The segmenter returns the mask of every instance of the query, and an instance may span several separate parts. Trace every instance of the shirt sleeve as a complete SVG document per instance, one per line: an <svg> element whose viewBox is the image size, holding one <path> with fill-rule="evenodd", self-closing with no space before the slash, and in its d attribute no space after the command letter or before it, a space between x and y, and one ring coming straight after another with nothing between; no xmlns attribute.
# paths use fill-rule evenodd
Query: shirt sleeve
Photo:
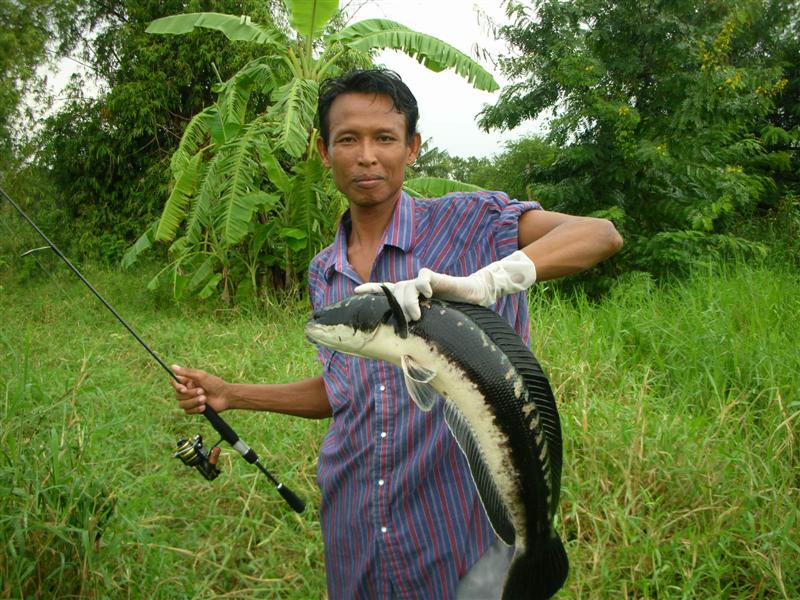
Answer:
<svg viewBox="0 0 800 600"><path fill-rule="evenodd" d="M490 213L493 217L490 227L495 246L495 250L498 259L506 257L519 249L518 241L519 227L519 221L523 214L530 210L543 210L540 204L534 201L521 201L510 199L504 192L491 192L492 198L496 208Z"/></svg>
<svg viewBox="0 0 800 600"><path fill-rule="evenodd" d="M435 271L455 275L467 275L492 262L508 256L518 249L519 218L528 210L542 210L539 202L523 202L511 199L504 192L482 191L452 194L436 200L432 220L441 224L438 229L443 240L439 243L430 266Z"/></svg>

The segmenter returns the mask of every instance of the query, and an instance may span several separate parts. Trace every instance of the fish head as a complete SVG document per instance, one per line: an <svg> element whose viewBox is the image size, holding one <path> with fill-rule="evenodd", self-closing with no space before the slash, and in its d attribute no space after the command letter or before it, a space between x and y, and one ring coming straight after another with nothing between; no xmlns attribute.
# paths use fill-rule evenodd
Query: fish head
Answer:
<svg viewBox="0 0 800 600"><path fill-rule="evenodd" d="M407 337L408 327L402 312L397 310L395 298L388 292L380 293L355 295L315 312L305 326L305 335L311 341L348 354L370 358L392 359L390 347L392 339Z"/></svg>

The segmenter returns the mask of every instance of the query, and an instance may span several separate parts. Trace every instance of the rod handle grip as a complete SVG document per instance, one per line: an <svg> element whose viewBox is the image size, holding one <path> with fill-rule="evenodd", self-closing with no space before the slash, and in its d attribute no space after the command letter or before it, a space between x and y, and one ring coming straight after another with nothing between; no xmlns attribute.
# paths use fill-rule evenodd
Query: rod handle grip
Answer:
<svg viewBox="0 0 800 600"><path fill-rule="evenodd" d="M280 494L295 512L302 513L305 508L305 504L298 496L282 483L278 483L277 489Z"/></svg>
<svg viewBox="0 0 800 600"><path fill-rule="evenodd" d="M222 438L232 446L233 446L239 441L239 437L229 425L219 415L211 406L206 405L203 414Z"/></svg>

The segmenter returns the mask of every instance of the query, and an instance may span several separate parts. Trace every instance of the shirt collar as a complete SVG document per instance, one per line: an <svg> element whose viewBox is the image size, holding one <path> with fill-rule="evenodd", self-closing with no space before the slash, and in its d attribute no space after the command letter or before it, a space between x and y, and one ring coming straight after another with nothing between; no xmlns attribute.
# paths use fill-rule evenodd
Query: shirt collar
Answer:
<svg viewBox="0 0 800 600"><path fill-rule="evenodd" d="M382 246L393 246L405 252L412 250L414 235L414 200L406 192L402 191L391 219L384 233ZM334 272L345 273L347 262L347 233L350 229L351 219L349 208L341 218L334 241L331 247L332 251L329 255L325 265L324 273L329 282Z"/></svg>

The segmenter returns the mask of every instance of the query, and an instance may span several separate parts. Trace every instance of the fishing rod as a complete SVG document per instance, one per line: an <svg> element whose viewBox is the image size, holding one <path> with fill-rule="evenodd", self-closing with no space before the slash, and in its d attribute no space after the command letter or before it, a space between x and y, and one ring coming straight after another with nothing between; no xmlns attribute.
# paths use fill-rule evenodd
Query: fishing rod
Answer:
<svg viewBox="0 0 800 600"><path fill-rule="evenodd" d="M188 466L196 468L209 482L221 474L217 466L217 461L220 450L219 445L223 440L229 443L248 463L253 464L267 477L287 503L298 513L303 512L305 506L303 501L287 487L276 479L261 462L255 451L244 442L229 425L211 406L206 405L203 414L222 438L209 451L203 447L202 438L199 434L189 439L183 438L177 441L177 450L174 456ZM176 382L183 384L172 370L146 343L131 326L95 288L10 196L0 186L0 193L34 229L57 255L89 289L170 376ZM47 248L43 247L25 253L25 254Z"/></svg>

